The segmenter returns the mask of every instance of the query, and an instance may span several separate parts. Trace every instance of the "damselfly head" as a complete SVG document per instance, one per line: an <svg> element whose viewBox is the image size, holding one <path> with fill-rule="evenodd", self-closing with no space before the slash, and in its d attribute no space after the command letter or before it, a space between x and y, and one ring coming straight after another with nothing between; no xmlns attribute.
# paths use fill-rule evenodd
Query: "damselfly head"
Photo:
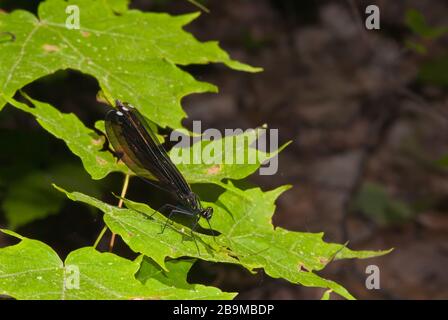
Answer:
<svg viewBox="0 0 448 320"><path fill-rule="evenodd" d="M201 210L200 215L207 220L210 220L213 214L213 209L212 207L208 207L206 208Z"/></svg>

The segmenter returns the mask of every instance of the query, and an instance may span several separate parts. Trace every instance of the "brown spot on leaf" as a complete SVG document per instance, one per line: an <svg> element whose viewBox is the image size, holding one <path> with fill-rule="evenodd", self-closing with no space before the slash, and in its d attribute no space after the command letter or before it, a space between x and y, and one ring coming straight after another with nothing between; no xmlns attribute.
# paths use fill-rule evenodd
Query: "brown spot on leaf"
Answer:
<svg viewBox="0 0 448 320"><path fill-rule="evenodd" d="M52 53L50 52L57 52L61 49L58 46L49 44L44 44L43 47L44 51Z"/></svg>
<svg viewBox="0 0 448 320"><path fill-rule="evenodd" d="M97 163L102 166L106 165L107 163L107 161L102 158L98 156L96 158Z"/></svg>
<svg viewBox="0 0 448 320"><path fill-rule="evenodd" d="M308 268L306 268L301 262L298 266L298 271L303 272L309 272Z"/></svg>
<svg viewBox="0 0 448 320"><path fill-rule="evenodd" d="M90 32L85 31L81 31L81 35L86 38L90 36L91 35Z"/></svg>
<svg viewBox="0 0 448 320"><path fill-rule="evenodd" d="M214 175L220 172L221 170L221 165L216 165L214 166L213 166L207 169L207 174L210 175Z"/></svg>
<svg viewBox="0 0 448 320"><path fill-rule="evenodd" d="M100 136L96 139L92 139L92 144L96 146L101 145L103 145L105 141L105 137L104 136Z"/></svg>

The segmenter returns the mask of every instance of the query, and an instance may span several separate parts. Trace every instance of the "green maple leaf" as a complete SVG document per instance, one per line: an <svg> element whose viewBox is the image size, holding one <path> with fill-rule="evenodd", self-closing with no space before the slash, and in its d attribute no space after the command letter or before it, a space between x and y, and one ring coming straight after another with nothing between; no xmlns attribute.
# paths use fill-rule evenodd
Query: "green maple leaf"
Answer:
<svg viewBox="0 0 448 320"><path fill-rule="evenodd" d="M116 98L132 103L147 117L163 127L168 126L175 128L181 127L181 121L185 114L180 105L181 98L189 94L216 90L215 86L195 80L192 76L180 69L177 65L204 64L212 62L225 64L234 69L254 72L260 70L230 59L226 52L220 49L216 42L200 42L182 28L198 16L197 13L178 16L156 13L145 13L135 10L125 10L125 1L106 1L84 0L65 1L61 0L46 0L39 5L37 17L26 11L18 10L8 14L0 12L0 30L14 35L15 41L0 41L0 93L7 97L12 97L16 91L39 78L69 68L91 75L97 79L101 88ZM70 29L66 27L67 14L66 9L69 4L78 6L80 14L80 29ZM7 101L0 96L0 110Z"/></svg>
<svg viewBox="0 0 448 320"><path fill-rule="evenodd" d="M56 214L60 209L64 199L51 189L51 180L47 181L49 177L47 173L35 171L13 182L9 187L1 206L8 221L8 224L11 229L15 229L34 220L44 218L52 214Z"/></svg>
<svg viewBox="0 0 448 320"><path fill-rule="evenodd" d="M108 227L115 233L119 234L123 239L135 252L139 252L148 256L160 265L163 269L168 270L165 264L166 257L177 258L184 256L194 257L216 262L237 262L237 260L229 254L228 250L219 246L214 240L212 236L202 235L194 235L194 240L189 228L178 224L171 225L161 232L166 222L166 218L162 215L151 208L147 205L126 200L126 204L133 209L120 208L105 203L97 199L78 192L68 192L58 187L57 189L65 193L71 200L84 202L93 206L99 209L105 213L104 220Z"/></svg>
<svg viewBox="0 0 448 320"><path fill-rule="evenodd" d="M353 251L340 244L327 243L323 241L323 233L310 233L294 232L278 227L274 228L272 224L272 216L275 210L275 201L281 193L287 190L291 186L283 186L265 193L259 188L254 188L242 191L230 183L220 185L227 190L218 197L213 227L224 235L219 238L223 246L229 247L238 258L240 263L248 269L263 268L268 275L275 278L282 278L294 283L299 283L305 286L328 288L349 299L353 298L343 287L333 281L322 278L314 272L322 269L330 262L336 259L353 258L368 258L386 254L391 251Z"/></svg>
<svg viewBox="0 0 448 320"><path fill-rule="evenodd" d="M161 228L166 222L166 218L147 205L127 200L124 202L129 209L122 209L104 203L96 199L77 192L71 193L58 188L72 200L87 203L96 207L105 213L104 219L108 227L115 233L120 235L133 251L149 256L166 270L165 259L187 256L215 262L229 262L239 264L250 270L262 268L273 278L283 278L294 283L299 283L305 286L328 288L349 299L354 298L341 285L321 277L314 272L322 269L333 259L374 257L388 253L390 251L351 251L343 245L325 243L322 239L323 234L315 234L294 232L272 226L271 220L275 207L274 203L278 196L290 187L286 186L264 193L258 188L243 191L230 184L220 184L226 191L221 194L215 204L204 202L204 206L213 206L215 214L211 222L213 229L222 233L214 240L211 236L195 232L196 245L192 238L190 228L174 222L161 233ZM201 221L201 226L205 228L209 225Z"/></svg>
<svg viewBox="0 0 448 320"><path fill-rule="evenodd" d="M218 183L223 179L232 179L239 180L247 177L256 171L262 164L267 162L277 156L289 143L289 142L272 152L265 152L252 146L257 140L266 133L266 128L259 128L256 130L250 130L234 135L226 136L211 141L203 140L194 144L188 148L178 148L174 147L170 150L169 154L172 160L190 183Z"/></svg>
<svg viewBox="0 0 448 320"><path fill-rule="evenodd" d="M49 299L58 300L81 299L171 299L177 297L181 297L185 299L201 299L205 297L211 297L225 299L232 299L235 294L222 292L216 288L199 285L187 284L185 279L189 268L184 264L169 263L170 272L161 275L155 271L155 266L151 266L147 260L138 259L134 262L109 253L101 253L90 247L81 248L70 253L64 261L47 245L39 241L26 238L7 230L0 230L21 240L18 244L0 249L0 294L6 295L19 299ZM135 277L138 271L140 280Z"/></svg>

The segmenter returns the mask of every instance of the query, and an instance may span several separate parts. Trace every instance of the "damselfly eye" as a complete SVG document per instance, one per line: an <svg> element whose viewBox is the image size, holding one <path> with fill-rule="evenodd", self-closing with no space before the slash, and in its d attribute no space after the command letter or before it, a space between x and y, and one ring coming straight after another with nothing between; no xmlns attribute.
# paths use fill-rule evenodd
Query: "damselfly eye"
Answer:
<svg viewBox="0 0 448 320"><path fill-rule="evenodd" d="M208 207L202 211L202 215L205 219L210 220L212 218L213 212L213 208L209 207Z"/></svg>
<svg viewBox="0 0 448 320"><path fill-rule="evenodd" d="M120 111L115 111L116 119L117 123L121 124L120 125L124 123L125 119L124 114Z"/></svg>

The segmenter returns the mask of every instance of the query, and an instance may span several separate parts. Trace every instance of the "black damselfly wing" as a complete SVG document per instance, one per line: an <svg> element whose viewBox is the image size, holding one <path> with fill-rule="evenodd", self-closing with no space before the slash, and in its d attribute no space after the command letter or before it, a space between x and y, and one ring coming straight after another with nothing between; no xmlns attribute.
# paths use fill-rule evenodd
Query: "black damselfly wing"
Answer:
<svg viewBox="0 0 448 320"><path fill-rule="evenodd" d="M185 214L194 217L195 221L191 231L196 247L200 251L193 233L193 232L198 225L199 217L205 218L214 237L214 234L209 221L212 216L213 210L211 207L203 208L197 195L192 191L190 186L177 168L172 162L163 146L159 142L155 134L142 115L133 107L117 100L116 103L117 110L112 110L107 113L105 122L106 132L111 145L121 160L138 176L148 181L155 181L158 187L174 195L180 203L182 207L178 207L171 205L164 205L172 208L167 221L169 220L173 213ZM161 232L166 228L166 222Z"/></svg>
<svg viewBox="0 0 448 320"><path fill-rule="evenodd" d="M181 203L189 209L194 211L201 208L199 201L182 175L170 159L165 149L159 142L155 134L147 123L143 116L136 109L129 105L117 101L117 110L112 110L107 113L106 118L106 133L113 148L122 161L138 176L149 181L154 181L163 189L176 196Z"/></svg>

